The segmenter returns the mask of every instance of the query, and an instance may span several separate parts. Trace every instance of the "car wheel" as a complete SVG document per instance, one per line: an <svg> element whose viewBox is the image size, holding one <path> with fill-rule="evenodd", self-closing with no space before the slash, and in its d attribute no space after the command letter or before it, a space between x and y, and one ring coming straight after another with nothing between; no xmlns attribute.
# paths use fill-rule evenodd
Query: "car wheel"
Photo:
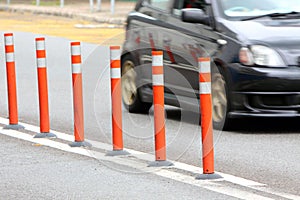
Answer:
<svg viewBox="0 0 300 200"><path fill-rule="evenodd" d="M215 129L222 130L228 129L230 124L229 125L229 120L227 116L229 108L228 107L228 101L229 103L227 92L227 87L226 82L224 77L221 73L217 72L213 72L215 73L212 73L212 108L213 106L212 114L213 124Z"/></svg>
<svg viewBox="0 0 300 200"><path fill-rule="evenodd" d="M136 64L136 63L132 58L130 55L125 55L122 59L122 97L123 103L125 107L129 112L134 113L143 113L148 112L152 104L150 103L146 103L141 101L139 94L139 89L136 83L137 81L137 74L135 70Z"/></svg>

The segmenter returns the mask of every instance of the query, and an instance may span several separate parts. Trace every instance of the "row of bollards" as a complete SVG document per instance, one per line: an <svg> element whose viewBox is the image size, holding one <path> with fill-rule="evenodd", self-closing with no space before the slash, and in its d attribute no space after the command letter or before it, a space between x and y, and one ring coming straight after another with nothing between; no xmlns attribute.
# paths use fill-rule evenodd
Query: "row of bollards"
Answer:
<svg viewBox="0 0 300 200"><path fill-rule="evenodd" d="M203 174L198 175L196 179L211 179L222 178L217 174L215 174L214 169L213 128L212 123L211 77L210 58L199 58L198 62L199 66L199 82L202 135L202 144ZM148 165L153 167L162 166L172 166L172 162L167 161L166 150L164 96L164 78L163 55L163 51L152 51L152 82L153 94L154 116L155 161ZM122 111L121 72L121 50L119 46L110 46L110 64L112 112L112 151L107 153L108 156L123 155L130 154L124 150L122 128ZM85 141L84 136L84 119L83 104L81 47L79 42L71 42L71 55L72 77L73 99L74 121L74 142L69 145L72 147L91 147L91 144ZM45 38L36 38L36 57L38 81L40 128L40 132L33 137L38 138L43 138L56 137L56 135L50 132L49 108L48 103L48 91L46 59ZM4 33L8 97L9 124L3 128L8 129L14 129L16 130L25 128L18 123L17 95L16 86L16 80L14 50L14 42L12 33Z"/></svg>

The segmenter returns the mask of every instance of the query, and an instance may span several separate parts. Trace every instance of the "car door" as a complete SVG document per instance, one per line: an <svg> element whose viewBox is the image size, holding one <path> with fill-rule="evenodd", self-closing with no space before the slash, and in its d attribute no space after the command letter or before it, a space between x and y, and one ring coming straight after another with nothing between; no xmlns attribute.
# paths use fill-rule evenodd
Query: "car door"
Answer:
<svg viewBox="0 0 300 200"><path fill-rule="evenodd" d="M205 0L175 0L172 7L171 16L167 20L169 30L167 32L166 36L171 41L170 48L173 54L173 61L169 66L176 75L175 77L173 74L173 79L169 80L170 85L173 85L176 95L186 97L193 98L199 94L198 57L211 57L217 53L219 46L217 42L219 38L219 34L215 32L212 26L204 25L205 24L187 23L181 21L181 10L184 8L195 8L204 9L205 12L208 12L206 5ZM166 53L167 55L171 53Z"/></svg>
<svg viewBox="0 0 300 200"><path fill-rule="evenodd" d="M151 89L152 77L152 66L151 68L152 59L151 52L155 50L163 50L162 38L163 38L165 28L167 23L166 22L170 15L172 0L150 0L148 1L144 1L143 5L138 12L143 16L138 22L137 27L140 27L136 31L139 35L138 39L139 43L139 46L137 50L139 59L140 69L138 69L140 74L140 85L145 88L149 87Z"/></svg>
<svg viewBox="0 0 300 200"><path fill-rule="evenodd" d="M163 0L150 0L145 3L143 7L139 11L140 13L147 16L147 22L140 22L140 41L139 56L142 69L140 72L143 80L141 80L141 85L147 85L147 83L151 83L151 51L156 50L160 50L164 52L164 78L167 103L172 104L174 99L178 100L178 97L195 97L195 92L198 88L197 62L199 55L203 54L202 49L197 47L198 43L194 38L186 34L186 31L190 31L194 37L193 32L200 32L199 25L183 23L180 19L180 11L184 6L177 6L174 4L183 4L183 1ZM175 9L179 12L175 12L174 7L180 7L180 9Z"/></svg>

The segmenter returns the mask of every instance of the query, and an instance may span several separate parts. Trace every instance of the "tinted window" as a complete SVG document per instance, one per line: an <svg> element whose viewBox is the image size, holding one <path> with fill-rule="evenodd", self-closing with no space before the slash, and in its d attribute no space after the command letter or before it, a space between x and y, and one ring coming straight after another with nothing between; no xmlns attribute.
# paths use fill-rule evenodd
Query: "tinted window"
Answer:
<svg viewBox="0 0 300 200"><path fill-rule="evenodd" d="M225 15L231 17L253 16L255 16L262 15L270 13L283 13L295 11L300 11L300 0L263 0L265 1L259 0L222 0L221 2L223 10Z"/></svg>

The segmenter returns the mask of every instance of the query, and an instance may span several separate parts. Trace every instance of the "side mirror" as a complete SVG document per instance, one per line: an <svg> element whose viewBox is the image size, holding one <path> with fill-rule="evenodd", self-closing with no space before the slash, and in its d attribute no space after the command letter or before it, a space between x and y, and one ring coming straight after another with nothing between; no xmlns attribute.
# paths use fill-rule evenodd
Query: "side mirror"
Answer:
<svg viewBox="0 0 300 200"><path fill-rule="evenodd" d="M209 16L205 14L203 10L202 9L192 8L185 8L187 9L182 9L181 18L183 22L194 23L198 23L206 25L210 25L210 23Z"/></svg>

